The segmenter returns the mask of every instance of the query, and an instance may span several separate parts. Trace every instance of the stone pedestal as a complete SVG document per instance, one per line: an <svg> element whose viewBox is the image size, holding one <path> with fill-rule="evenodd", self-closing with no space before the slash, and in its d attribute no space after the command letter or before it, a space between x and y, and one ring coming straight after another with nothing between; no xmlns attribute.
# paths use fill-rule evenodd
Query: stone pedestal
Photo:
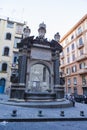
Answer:
<svg viewBox="0 0 87 130"><path fill-rule="evenodd" d="M54 91L56 94L56 98L59 99L64 98L64 87L60 85L55 85L54 90Z"/></svg>
<svg viewBox="0 0 87 130"><path fill-rule="evenodd" d="M25 84L12 84L10 92L10 98L19 99L24 99L25 88Z"/></svg>

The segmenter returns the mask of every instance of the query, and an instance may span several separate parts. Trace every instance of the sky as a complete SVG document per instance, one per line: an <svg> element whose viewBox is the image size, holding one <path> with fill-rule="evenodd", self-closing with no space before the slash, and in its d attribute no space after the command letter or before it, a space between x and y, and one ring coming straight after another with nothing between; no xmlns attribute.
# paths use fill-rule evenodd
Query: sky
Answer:
<svg viewBox="0 0 87 130"><path fill-rule="evenodd" d="M45 37L49 39L53 39L55 34L58 32L60 33L61 38L82 18L86 13L87 15L87 0L0 0L0 17L9 17L9 18L23 22L26 21L27 23L27 24L31 30L31 35L38 36L38 32L39 24L43 22L46 24L46 35Z"/></svg>

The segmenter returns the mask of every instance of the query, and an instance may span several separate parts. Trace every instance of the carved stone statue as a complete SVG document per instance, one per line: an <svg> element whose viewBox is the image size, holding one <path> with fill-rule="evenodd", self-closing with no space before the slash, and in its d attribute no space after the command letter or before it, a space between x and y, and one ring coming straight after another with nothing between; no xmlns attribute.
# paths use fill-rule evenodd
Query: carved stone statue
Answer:
<svg viewBox="0 0 87 130"><path fill-rule="evenodd" d="M27 25L23 30L23 39L29 37L31 31Z"/></svg>
<svg viewBox="0 0 87 130"><path fill-rule="evenodd" d="M39 36L39 37L44 38L45 37L46 29L46 24L45 26L44 22L40 24L39 25L39 30L38 28Z"/></svg>

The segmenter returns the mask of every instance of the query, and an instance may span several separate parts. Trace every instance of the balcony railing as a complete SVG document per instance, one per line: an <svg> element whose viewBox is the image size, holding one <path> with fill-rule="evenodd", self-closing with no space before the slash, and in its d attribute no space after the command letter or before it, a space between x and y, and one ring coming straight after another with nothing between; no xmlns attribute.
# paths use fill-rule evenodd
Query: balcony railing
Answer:
<svg viewBox="0 0 87 130"><path fill-rule="evenodd" d="M79 44L78 47L79 50L81 48L84 47L84 44Z"/></svg>
<svg viewBox="0 0 87 130"><path fill-rule="evenodd" d="M59 66L61 67L59 68L63 68L67 65L63 64Z"/></svg>
<svg viewBox="0 0 87 130"><path fill-rule="evenodd" d="M87 58L87 54L84 54L80 56L76 59L77 62L78 60L78 62Z"/></svg>
<svg viewBox="0 0 87 130"><path fill-rule="evenodd" d="M70 76L71 74L72 73L67 73L66 76Z"/></svg>
<svg viewBox="0 0 87 130"><path fill-rule="evenodd" d="M87 69L85 68L83 68L79 70L78 73L79 74L86 74L87 73Z"/></svg>

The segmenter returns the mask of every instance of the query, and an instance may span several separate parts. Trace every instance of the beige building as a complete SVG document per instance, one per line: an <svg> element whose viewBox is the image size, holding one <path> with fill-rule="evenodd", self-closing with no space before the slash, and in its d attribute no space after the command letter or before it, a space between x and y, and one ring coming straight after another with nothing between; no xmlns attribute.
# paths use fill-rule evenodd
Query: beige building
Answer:
<svg viewBox="0 0 87 130"><path fill-rule="evenodd" d="M72 93L81 95L82 94L86 94L87 96L87 13L83 18L78 21L78 23L76 23L74 27L72 27L70 31L66 33L62 39L61 39L60 43L63 47L63 51L61 55L60 54L61 62L61 66L60 66L63 73L63 76L65 76L65 82L66 80L65 84L66 88L65 86L66 95L68 93Z"/></svg>
<svg viewBox="0 0 87 130"><path fill-rule="evenodd" d="M25 24L25 22L21 23L23 22L18 22L11 20L8 18L0 18L0 93L3 93L7 91L11 83L10 84L11 69L15 67L16 68L18 63L17 60L18 57L17 52L18 52L17 47L17 43L21 40L23 27Z"/></svg>

